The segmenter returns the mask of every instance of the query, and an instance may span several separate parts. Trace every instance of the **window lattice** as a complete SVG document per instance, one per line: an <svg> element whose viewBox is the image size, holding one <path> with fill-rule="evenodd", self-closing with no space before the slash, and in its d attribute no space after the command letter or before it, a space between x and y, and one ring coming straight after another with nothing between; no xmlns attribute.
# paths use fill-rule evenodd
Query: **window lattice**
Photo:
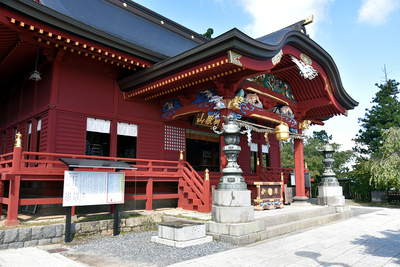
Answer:
<svg viewBox="0 0 400 267"><path fill-rule="evenodd" d="M185 151L185 146L186 138L185 136L186 132L184 128L169 126L165 126L165 132L164 136L165 136L164 142L164 146L165 150L166 150L181 151L179 150Z"/></svg>

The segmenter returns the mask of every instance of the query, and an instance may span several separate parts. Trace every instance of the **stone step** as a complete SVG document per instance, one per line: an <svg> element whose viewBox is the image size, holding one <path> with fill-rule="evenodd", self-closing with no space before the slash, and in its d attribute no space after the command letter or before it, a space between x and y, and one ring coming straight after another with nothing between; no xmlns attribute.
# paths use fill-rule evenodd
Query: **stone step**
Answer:
<svg viewBox="0 0 400 267"><path fill-rule="evenodd" d="M217 234L209 232L207 234L212 236L216 240L230 242L239 245L244 245L279 236L317 226L354 216L352 211L347 211L340 213L336 213L334 208L327 208L316 211L302 212L294 214L283 215L259 220L265 221L266 225L266 229L258 232L239 236L226 235L222 234Z"/></svg>
<svg viewBox="0 0 400 267"><path fill-rule="evenodd" d="M285 223L296 221L304 220L309 218L313 218L329 214L333 214L337 212L336 211L335 207L328 207L324 208L307 211L302 211L286 214L270 217L264 217L257 219L256 217L256 220L264 220L266 224L266 227L269 227ZM255 211L256 215L257 211Z"/></svg>

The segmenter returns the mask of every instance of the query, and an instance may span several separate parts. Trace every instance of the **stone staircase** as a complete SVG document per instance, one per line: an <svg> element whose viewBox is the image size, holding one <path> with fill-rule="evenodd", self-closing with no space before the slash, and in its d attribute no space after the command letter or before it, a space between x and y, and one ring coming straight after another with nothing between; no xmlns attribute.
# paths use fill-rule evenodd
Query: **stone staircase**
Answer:
<svg viewBox="0 0 400 267"><path fill-rule="evenodd" d="M240 231L233 232L234 225L226 225L227 229L218 229L218 233L213 232L213 221L206 224L207 234L212 236L216 240L230 242L239 245L244 245L271 238L287 234L328 223L347 218L352 217L353 213L347 205L343 212L337 213L335 207L322 207L315 209L302 209L302 211L289 213L280 215L278 214L272 216L256 217L255 221L258 222L259 227L255 227L251 223L247 225ZM230 234L220 234L225 232Z"/></svg>

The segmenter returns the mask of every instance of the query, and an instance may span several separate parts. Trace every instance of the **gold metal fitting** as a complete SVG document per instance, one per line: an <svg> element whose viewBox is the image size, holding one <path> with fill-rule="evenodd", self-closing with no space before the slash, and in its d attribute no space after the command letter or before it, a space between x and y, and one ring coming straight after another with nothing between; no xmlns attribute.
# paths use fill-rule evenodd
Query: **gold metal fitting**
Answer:
<svg viewBox="0 0 400 267"><path fill-rule="evenodd" d="M14 147L22 147L22 138L21 140L22 135L19 131L16 135L15 144L14 142Z"/></svg>
<svg viewBox="0 0 400 267"><path fill-rule="evenodd" d="M260 161L258 157L257 160L257 165L260 165Z"/></svg>
<svg viewBox="0 0 400 267"><path fill-rule="evenodd" d="M180 153L179 160L183 160L184 159L183 156L183 150L180 150Z"/></svg>
<svg viewBox="0 0 400 267"><path fill-rule="evenodd" d="M209 172L208 167L205 171L205 180L209 180Z"/></svg>

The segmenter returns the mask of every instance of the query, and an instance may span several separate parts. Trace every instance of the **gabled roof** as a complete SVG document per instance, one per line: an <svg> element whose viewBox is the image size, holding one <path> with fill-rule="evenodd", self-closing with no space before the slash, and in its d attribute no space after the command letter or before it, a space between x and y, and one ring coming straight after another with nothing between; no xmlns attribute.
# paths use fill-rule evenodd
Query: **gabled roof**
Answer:
<svg viewBox="0 0 400 267"><path fill-rule="evenodd" d="M207 38L131 1L109 0L41 0L37 2L30 0L2 0L0 4L25 15L35 20L83 38L124 52L154 62L158 62L181 53L207 41Z"/></svg>
<svg viewBox="0 0 400 267"><path fill-rule="evenodd" d="M309 37L297 30L286 28L269 35L262 37L257 40L250 37L238 30L234 29L206 43L150 67L123 79L118 82L122 91L133 93L142 90L142 95L158 93L155 91L164 89L159 87L152 92L147 90L143 86L162 78L167 77L179 71L183 71L187 66L191 67L210 58L214 58L218 55L226 54L228 50L236 51L241 54L259 61L265 63L279 53L282 48L287 45L297 48L318 61L319 64L323 67L332 83L333 88L333 92L340 104L346 109L352 109L359 104L348 95L343 87L338 70L333 60L329 54ZM294 64L289 59L286 63L285 71L289 71L288 66L294 73L298 72ZM247 68L241 75L251 75L250 71L257 73L262 69L254 70ZM214 68L215 74L226 70L226 66L222 66ZM187 77L179 82L187 82L195 77ZM272 70L273 73L277 68L283 68L279 65ZM238 74L232 74L232 79L236 78ZM204 72L204 75L214 75ZM312 101L312 96L308 99Z"/></svg>
<svg viewBox="0 0 400 267"><path fill-rule="evenodd" d="M52 9L76 20L112 35L158 53L171 57L190 49L207 40L202 36L194 32L131 1L120 1L116 0L112 1L86 0L40 0L42 4Z"/></svg>

